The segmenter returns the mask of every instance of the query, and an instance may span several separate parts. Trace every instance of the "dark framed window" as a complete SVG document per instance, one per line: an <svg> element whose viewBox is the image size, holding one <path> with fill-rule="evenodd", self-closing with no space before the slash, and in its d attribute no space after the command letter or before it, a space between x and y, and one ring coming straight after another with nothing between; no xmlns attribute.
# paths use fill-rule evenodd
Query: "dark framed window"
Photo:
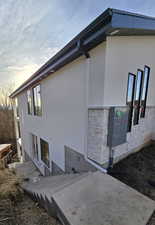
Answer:
<svg viewBox="0 0 155 225"><path fill-rule="evenodd" d="M140 104L142 91L143 75L143 71L139 69L137 70L136 85L135 93L134 104L134 125L137 125L139 121L140 108Z"/></svg>
<svg viewBox="0 0 155 225"><path fill-rule="evenodd" d="M143 85L141 99L141 118L144 118L145 117L146 105L147 97L148 89L150 74L150 67L146 66L144 68L143 83Z"/></svg>
<svg viewBox="0 0 155 225"><path fill-rule="evenodd" d="M21 131L20 126L20 122L21 121L17 120L17 132L18 138L21 138Z"/></svg>
<svg viewBox="0 0 155 225"><path fill-rule="evenodd" d="M19 112L18 99L16 97L15 102L15 106L16 116L19 117Z"/></svg>
<svg viewBox="0 0 155 225"><path fill-rule="evenodd" d="M38 147L38 143L37 136L32 134L32 146L33 154L33 158L39 160Z"/></svg>
<svg viewBox="0 0 155 225"><path fill-rule="evenodd" d="M128 122L128 126L127 131L130 132L131 130L132 125L133 109L134 92L135 88L135 83L136 75L135 75L131 73L129 73L128 76L127 90L126 101L127 106L128 104L129 109Z"/></svg>
<svg viewBox="0 0 155 225"><path fill-rule="evenodd" d="M34 111L34 115L41 116L42 114L42 110L41 95L41 89L40 85L38 85L34 87L33 90L33 101Z"/></svg>
<svg viewBox="0 0 155 225"><path fill-rule="evenodd" d="M44 141L46 140L40 139L41 153L41 160L47 165L48 169L50 166L49 151L49 146L48 142Z"/></svg>
<svg viewBox="0 0 155 225"><path fill-rule="evenodd" d="M31 90L28 90L27 93L27 104L28 110L28 114L32 115L32 101Z"/></svg>

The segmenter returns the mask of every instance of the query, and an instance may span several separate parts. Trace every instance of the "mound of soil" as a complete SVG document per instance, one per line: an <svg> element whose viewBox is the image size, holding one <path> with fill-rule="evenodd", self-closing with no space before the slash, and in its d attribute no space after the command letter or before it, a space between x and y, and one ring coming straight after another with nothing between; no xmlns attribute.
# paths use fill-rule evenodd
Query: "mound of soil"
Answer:
<svg viewBox="0 0 155 225"><path fill-rule="evenodd" d="M110 172L111 175L129 186L130 186L145 195L154 200L155 200L155 144L153 143L149 146L144 148L140 151L136 153L131 155L114 165ZM149 225L155 225L155 211L151 219L148 224Z"/></svg>

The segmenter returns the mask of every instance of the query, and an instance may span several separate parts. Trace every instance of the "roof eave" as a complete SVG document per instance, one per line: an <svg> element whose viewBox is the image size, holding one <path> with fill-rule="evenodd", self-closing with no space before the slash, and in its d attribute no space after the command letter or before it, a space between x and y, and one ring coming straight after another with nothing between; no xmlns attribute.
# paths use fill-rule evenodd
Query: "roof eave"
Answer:
<svg viewBox="0 0 155 225"><path fill-rule="evenodd" d="M82 44L82 47L84 51L89 51L103 41L105 41L106 35L106 31L112 29L111 24L111 11L112 10L108 9L85 29L71 41L60 51L46 63L24 83L9 96L13 98L31 86L36 82L50 75L54 72L55 72L62 67L67 64L71 62L79 57L84 53L80 50L78 46L79 40ZM101 28L95 31L96 27L97 27Z"/></svg>

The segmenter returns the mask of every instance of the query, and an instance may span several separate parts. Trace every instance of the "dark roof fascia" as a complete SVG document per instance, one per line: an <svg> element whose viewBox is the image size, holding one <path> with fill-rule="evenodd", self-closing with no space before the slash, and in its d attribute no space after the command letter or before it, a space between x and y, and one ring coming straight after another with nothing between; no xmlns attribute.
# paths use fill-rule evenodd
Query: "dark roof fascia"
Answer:
<svg viewBox="0 0 155 225"><path fill-rule="evenodd" d="M150 30L155 30L155 18L142 15L137 14L135 13L131 13L119 10L113 9L112 10L113 14L112 19L112 27L115 28L123 29L123 28L127 29Z"/></svg>
<svg viewBox="0 0 155 225"><path fill-rule="evenodd" d="M136 17L147 19L152 20L150 19L155 20L155 17L152 17L137 13L134 13L122 10L118 9L111 8L111 10L112 14L116 14L127 15L131 16Z"/></svg>

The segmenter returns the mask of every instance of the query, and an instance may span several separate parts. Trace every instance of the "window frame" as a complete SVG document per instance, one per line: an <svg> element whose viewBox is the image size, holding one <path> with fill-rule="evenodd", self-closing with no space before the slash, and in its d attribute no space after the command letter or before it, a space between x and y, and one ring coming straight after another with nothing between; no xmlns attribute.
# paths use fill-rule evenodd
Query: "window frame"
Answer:
<svg viewBox="0 0 155 225"><path fill-rule="evenodd" d="M140 116L141 118L145 118L146 106L147 99L148 93L149 82L150 76L150 67L146 65L144 67L143 82L142 94L141 99L141 112ZM144 96L145 96L143 100L142 96L143 97L144 86L145 78L145 72L146 68L148 71L146 83L145 93Z"/></svg>
<svg viewBox="0 0 155 225"><path fill-rule="evenodd" d="M32 93L32 89L28 89L27 92L27 109L28 115L32 115L33 113L33 104ZM28 95L28 93L29 93L29 94Z"/></svg>
<svg viewBox="0 0 155 225"><path fill-rule="evenodd" d="M32 144L33 158L34 159L38 161L39 161L39 151L38 138L35 134L31 134Z"/></svg>
<svg viewBox="0 0 155 225"><path fill-rule="evenodd" d="M139 121L140 109L140 105L142 92L143 82L143 77L144 71L140 69L137 70L136 83L135 89L134 104L134 119L133 123L134 125L138 125ZM138 95L138 99L136 99L137 92L138 82L138 75L141 74L140 81L140 83Z"/></svg>
<svg viewBox="0 0 155 225"><path fill-rule="evenodd" d="M42 116L42 104L41 89L41 84L40 83L36 85L32 88L33 102L33 112L34 116ZM36 93L39 93L40 97L40 109L38 114L38 111L36 110L36 106L37 108L39 106L38 101L38 96L36 94L35 89L38 87L40 87L40 91Z"/></svg>
<svg viewBox="0 0 155 225"><path fill-rule="evenodd" d="M17 119L17 135L18 139L21 139L21 128L20 121L21 120Z"/></svg>
<svg viewBox="0 0 155 225"><path fill-rule="evenodd" d="M18 98L15 98L15 114L18 119L19 117L19 109Z"/></svg>
<svg viewBox="0 0 155 225"><path fill-rule="evenodd" d="M134 94L135 92L136 76L135 74L129 72L128 75L127 87L126 100L126 104L129 108L128 123L127 132L131 132L132 125L133 111ZM133 78L132 93L131 97L131 101L128 101L129 86L130 76L134 77Z"/></svg>
<svg viewBox="0 0 155 225"><path fill-rule="evenodd" d="M50 146L49 142L45 139L44 138L40 138L40 148L41 160L48 169L51 170L50 154ZM44 143L48 144L48 162L47 162L43 159L42 150L42 142L46 142Z"/></svg>

